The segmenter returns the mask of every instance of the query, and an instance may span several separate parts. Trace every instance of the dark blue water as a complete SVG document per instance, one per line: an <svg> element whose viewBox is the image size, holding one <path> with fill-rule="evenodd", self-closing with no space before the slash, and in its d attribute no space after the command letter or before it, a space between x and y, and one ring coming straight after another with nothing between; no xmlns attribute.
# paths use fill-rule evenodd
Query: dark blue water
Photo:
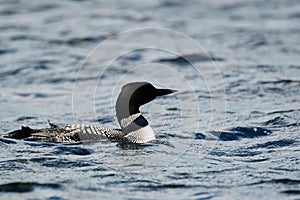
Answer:
<svg viewBox="0 0 300 200"><path fill-rule="evenodd" d="M223 0L219 1L167 1L161 0L145 2L133 1L36 1L0 1L0 152L0 199L216 199L300 199L300 133L299 129L300 109L300 2L296 0L282 1ZM176 94L160 98L143 107L142 111L156 132L157 142L147 146L124 146L108 141L78 144L58 144L11 140L3 138L4 134L25 125L35 128L47 127L47 119L56 124L85 123L99 125L111 128L118 128L114 107L116 98L123 84L131 81L149 81L159 87L179 89Z"/></svg>

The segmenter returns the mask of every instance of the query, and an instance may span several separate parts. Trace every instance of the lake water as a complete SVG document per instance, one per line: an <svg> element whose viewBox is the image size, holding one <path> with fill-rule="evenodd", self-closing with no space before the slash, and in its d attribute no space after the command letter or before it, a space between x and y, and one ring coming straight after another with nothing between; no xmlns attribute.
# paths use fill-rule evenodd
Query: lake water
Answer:
<svg viewBox="0 0 300 200"><path fill-rule="evenodd" d="M65 0L41 1L1 0L0 5L0 156L0 199L296 199L300 199L300 130L300 1L255 1L251 0L176 1L161 0L147 1L105 1ZM25 124L33 128L48 127L47 120L60 125L79 123L95 124L110 128L118 128L114 107L117 96L123 84L134 81L149 81L158 87L177 89L177 93L160 98L144 106L141 110L156 132L157 141L147 146L124 146L105 140L93 143L67 144L41 143L4 139L5 134Z"/></svg>

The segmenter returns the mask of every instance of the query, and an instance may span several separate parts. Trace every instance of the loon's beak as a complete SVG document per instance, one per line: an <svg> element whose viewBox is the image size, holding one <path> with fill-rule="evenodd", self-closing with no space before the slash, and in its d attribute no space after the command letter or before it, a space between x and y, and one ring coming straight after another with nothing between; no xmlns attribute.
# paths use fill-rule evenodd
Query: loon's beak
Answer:
<svg viewBox="0 0 300 200"><path fill-rule="evenodd" d="M177 90L165 89L156 89L156 96L161 96L169 94L176 92L177 92Z"/></svg>

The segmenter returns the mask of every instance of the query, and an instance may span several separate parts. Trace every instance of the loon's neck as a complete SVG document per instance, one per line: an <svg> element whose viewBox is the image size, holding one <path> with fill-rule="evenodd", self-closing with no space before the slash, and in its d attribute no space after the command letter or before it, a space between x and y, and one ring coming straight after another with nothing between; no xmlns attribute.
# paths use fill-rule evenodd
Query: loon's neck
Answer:
<svg viewBox="0 0 300 200"><path fill-rule="evenodd" d="M125 136L124 136L128 141L136 143L146 143L155 140L155 135L153 130L150 126L147 120L143 117L141 113L135 113L135 114L128 116L130 117L125 117L121 119L118 119L120 125L123 132L124 132Z"/></svg>
<svg viewBox="0 0 300 200"><path fill-rule="evenodd" d="M118 98L116 104L116 115L120 126L123 132L126 134L140 128L148 125L148 124L147 120L143 117L139 110L139 107L134 105L131 101L130 103L130 98L126 95L122 94L122 91Z"/></svg>
<svg viewBox="0 0 300 200"><path fill-rule="evenodd" d="M147 120L143 117L141 113L136 113L126 117L121 118L123 119L118 119L122 130L125 134L135 131L144 127L149 126L149 124Z"/></svg>

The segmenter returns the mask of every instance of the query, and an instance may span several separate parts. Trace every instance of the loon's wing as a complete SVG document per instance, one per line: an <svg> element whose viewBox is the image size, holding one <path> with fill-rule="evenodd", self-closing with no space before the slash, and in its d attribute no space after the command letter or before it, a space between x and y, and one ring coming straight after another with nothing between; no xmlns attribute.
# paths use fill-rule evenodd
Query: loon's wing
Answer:
<svg viewBox="0 0 300 200"><path fill-rule="evenodd" d="M34 141L62 142L70 142L91 141L95 141L107 138L113 140L117 140L123 137L124 135L123 131L109 129L91 125L86 125L80 124L61 126L56 125L49 122L50 128L38 129L31 129L30 127L26 127L22 126L20 130L16 130L9 133L5 138L24 139Z"/></svg>
<svg viewBox="0 0 300 200"><path fill-rule="evenodd" d="M120 130L106 128L92 125L80 124L75 124L71 125L68 125L63 128L71 135L77 135L75 136L79 137L79 141L89 141L105 139L118 140L124 137L125 134Z"/></svg>

